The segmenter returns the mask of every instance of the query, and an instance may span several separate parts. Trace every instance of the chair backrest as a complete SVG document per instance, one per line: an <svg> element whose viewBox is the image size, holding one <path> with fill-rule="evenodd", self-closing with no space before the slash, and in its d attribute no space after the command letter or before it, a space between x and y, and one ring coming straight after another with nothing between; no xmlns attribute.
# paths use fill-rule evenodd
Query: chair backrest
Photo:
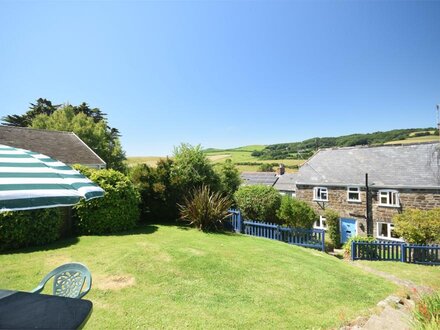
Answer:
<svg viewBox="0 0 440 330"><path fill-rule="evenodd" d="M53 270L43 278L43 279L39 284L32 292L38 293L42 291L46 283L53 277L53 295L74 298L81 298L87 294L91 288L92 282L91 273L85 265L78 263L69 263L60 266Z"/></svg>

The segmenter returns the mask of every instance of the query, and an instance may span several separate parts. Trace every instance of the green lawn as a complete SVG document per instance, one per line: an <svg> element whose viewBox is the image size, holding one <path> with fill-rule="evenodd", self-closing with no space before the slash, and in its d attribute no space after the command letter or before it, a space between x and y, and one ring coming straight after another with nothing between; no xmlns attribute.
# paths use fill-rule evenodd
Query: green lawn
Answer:
<svg viewBox="0 0 440 330"><path fill-rule="evenodd" d="M149 226L125 235L80 237L37 250L24 250L16 253L0 255L0 288L31 290L45 274L60 264L71 261L78 261L86 264L90 269L94 279L91 292L85 297L94 303L93 313L87 325L88 329L179 328L271 328L312 329L338 327L346 321L366 313L389 294L397 290L396 286L378 277L366 273L354 266L318 251L288 245L280 242L232 234L207 234L183 227L169 226Z"/></svg>
<svg viewBox="0 0 440 330"><path fill-rule="evenodd" d="M416 284L430 287L437 290L440 290L440 266L431 266L411 264L403 263L399 262L379 261L355 261L365 265L372 268L389 273L398 277L402 279L409 280Z"/></svg>

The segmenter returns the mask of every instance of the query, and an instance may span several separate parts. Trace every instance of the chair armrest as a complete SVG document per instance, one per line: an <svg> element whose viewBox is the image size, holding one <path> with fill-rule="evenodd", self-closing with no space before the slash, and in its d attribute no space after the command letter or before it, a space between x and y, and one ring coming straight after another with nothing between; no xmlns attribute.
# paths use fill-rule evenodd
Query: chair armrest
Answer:
<svg viewBox="0 0 440 330"><path fill-rule="evenodd" d="M44 285L45 283L42 284L41 282L38 286L31 291L29 292L34 293L39 293L44 289Z"/></svg>

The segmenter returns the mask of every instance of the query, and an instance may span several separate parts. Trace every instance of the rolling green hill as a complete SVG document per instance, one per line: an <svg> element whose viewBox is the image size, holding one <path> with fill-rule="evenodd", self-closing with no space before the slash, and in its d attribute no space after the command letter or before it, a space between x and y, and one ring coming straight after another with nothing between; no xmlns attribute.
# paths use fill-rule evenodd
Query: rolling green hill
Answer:
<svg viewBox="0 0 440 330"><path fill-rule="evenodd" d="M266 146L263 150L254 152L253 155L261 159L269 159L273 160L280 159L302 159L310 157L317 149L336 147L346 147L362 145L378 145L392 143L410 143L434 141L438 139L438 131L433 128L412 128L410 129L399 129L381 132L382 131L364 134L354 134L336 137L316 137L299 142L274 144Z"/></svg>
<svg viewBox="0 0 440 330"><path fill-rule="evenodd" d="M246 171L257 171L260 165L266 163L272 164L274 169L279 163L283 163L286 167L286 172L293 172L312 155L317 150L321 148L336 147L342 147L362 145L399 144L423 142L427 142L439 140L438 131L433 128L413 128L409 129L399 129L388 131L363 134L354 134L336 137L317 137L298 142L284 143L268 145L251 145L234 148L224 149L210 148L203 150L208 157L216 166L222 163L227 159L231 159L241 172ZM145 163L153 167L160 157L128 157L127 162L130 165Z"/></svg>

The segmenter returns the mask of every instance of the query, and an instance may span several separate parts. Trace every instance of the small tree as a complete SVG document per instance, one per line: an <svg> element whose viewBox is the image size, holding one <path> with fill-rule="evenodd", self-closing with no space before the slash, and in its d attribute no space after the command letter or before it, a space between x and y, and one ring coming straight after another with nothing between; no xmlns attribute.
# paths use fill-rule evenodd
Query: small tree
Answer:
<svg viewBox="0 0 440 330"><path fill-rule="evenodd" d="M220 187L220 179L217 173L214 171L213 166L207 158L200 145L194 146L183 143L174 149L173 158L174 163L171 170L171 177L174 183L179 189L182 195L182 196L194 189L203 185L209 186L211 190L218 191Z"/></svg>
<svg viewBox="0 0 440 330"><path fill-rule="evenodd" d="M298 228L305 228L307 229L312 228L313 224L317 217L316 213L306 202L287 196L283 196L281 200L281 205L277 213L279 219L285 224L291 227Z"/></svg>
<svg viewBox="0 0 440 330"><path fill-rule="evenodd" d="M393 217L393 221L395 225L394 229L396 233L404 238L407 242L419 244L440 243L440 208L436 208L428 211L413 209L409 209Z"/></svg>
<svg viewBox="0 0 440 330"><path fill-rule="evenodd" d="M231 205L231 200L227 197L223 196L220 192L212 192L208 186L202 185L201 187L195 188L189 196L184 197L183 203L178 205L180 210L181 220L186 221L200 230L207 231L215 231L223 229L223 221L229 217L229 213L228 211Z"/></svg>
<svg viewBox="0 0 440 330"><path fill-rule="evenodd" d="M226 194L230 198L232 198L234 193L237 191L241 183L241 179L238 170L231 160L227 159L221 166L218 172L220 179L221 191Z"/></svg>
<svg viewBox="0 0 440 330"><path fill-rule="evenodd" d="M258 168L257 172L274 172L272 165L267 163L262 163Z"/></svg>
<svg viewBox="0 0 440 330"><path fill-rule="evenodd" d="M341 245L341 238L339 222L340 217L338 213L335 211L330 209L326 209L325 214L326 221L328 228L328 233L335 247L340 247Z"/></svg>
<svg viewBox="0 0 440 330"><path fill-rule="evenodd" d="M141 196L141 220L150 222L175 221L179 215L177 204L177 193L176 188L171 179L170 173L174 162L168 158L159 160L156 167L151 167L145 164L138 165L131 169L130 174L131 181L134 183Z"/></svg>
<svg viewBox="0 0 440 330"><path fill-rule="evenodd" d="M275 222L275 223L279 222L276 213L281 203L281 196L277 190L272 187L263 185L255 185L251 186L241 186L234 195L234 198L237 206L240 210L245 218L260 221Z"/></svg>

